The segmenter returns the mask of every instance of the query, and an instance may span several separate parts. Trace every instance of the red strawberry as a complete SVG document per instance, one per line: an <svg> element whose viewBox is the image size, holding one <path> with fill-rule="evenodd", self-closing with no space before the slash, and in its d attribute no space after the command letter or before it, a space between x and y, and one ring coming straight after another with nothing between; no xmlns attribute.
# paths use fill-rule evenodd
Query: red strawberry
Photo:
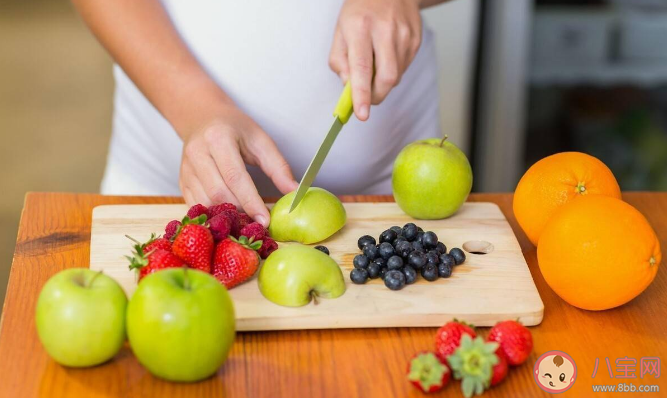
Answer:
<svg viewBox="0 0 667 398"><path fill-rule="evenodd" d="M437 331L436 336L435 352L441 359L446 361L447 357L450 355L459 347L462 335L466 334L474 338L476 335L474 328L467 324L460 322L455 319L455 320L449 322L444 325Z"/></svg>
<svg viewBox="0 0 667 398"><path fill-rule="evenodd" d="M500 349L505 356L509 364L515 366L525 362L532 351L533 345L532 336L529 330L524 326L518 322L513 320L498 322L494 327L492 327L487 338L488 341L494 341L500 343Z"/></svg>
<svg viewBox="0 0 667 398"><path fill-rule="evenodd" d="M172 246L172 242L165 238L154 238L153 234L150 241L145 244L144 251L145 253L149 253L157 249L168 250L166 251L171 251Z"/></svg>
<svg viewBox="0 0 667 398"><path fill-rule="evenodd" d="M225 239L216 245L212 269L212 273L228 290L250 279L256 272L259 266L260 260L259 256L256 251L260 247L263 242L250 240L242 236L238 240L232 237Z"/></svg>
<svg viewBox="0 0 667 398"><path fill-rule="evenodd" d="M139 272L139 281L149 274L168 268L184 267L184 262L170 251L162 249L157 249L145 255L141 247L137 244L133 257L127 257L130 261L130 269L137 269Z"/></svg>
<svg viewBox="0 0 667 398"><path fill-rule="evenodd" d="M207 214L207 210L208 210L205 205L200 204L196 204L190 208L187 213L187 217L191 219L193 219L200 216L200 215Z"/></svg>
<svg viewBox="0 0 667 398"><path fill-rule="evenodd" d="M449 382L451 375L449 368L433 353L424 351L417 354L411 359L408 368L408 380L417 388L423 392L428 393L439 391Z"/></svg>
<svg viewBox="0 0 667 398"><path fill-rule="evenodd" d="M207 215L209 219L211 219L219 214L224 210L230 210L236 212L237 212L236 206L230 203L221 203L223 204L214 205L208 208L208 210Z"/></svg>
<svg viewBox="0 0 667 398"><path fill-rule="evenodd" d="M181 222L177 220L173 220L169 222L165 228L165 233L164 238L171 240L173 240L173 238L176 234L178 230L178 229L181 225Z"/></svg>
<svg viewBox="0 0 667 398"><path fill-rule="evenodd" d="M508 371L508 365L507 360L505 356L499 347L495 353L499 359L498 363L493 366L492 371L492 375L490 383L490 386L494 386L498 384L503 380L504 380L507 375Z"/></svg>
<svg viewBox="0 0 667 398"><path fill-rule="evenodd" d="M218 215L209 220L209 228L215 241L218 242L225 239L229 236L231 232L232 222L230 218L225 215Z"/></svg>
<svg viewBox="0 0 667 398"><path fill-rule="evenodd" d="M253 223L253 220L248 214L244 213L239 213L239 230L243 229L246 226L251 223Z"/></svg>
<svg viewBox="0 0 667 398"><path fill-rule="evenodd" d="M191 267L206 272L210 273L212 252L214 248L214 241L210 231L203 225L206 221L206 215L202 215L192 220L186 216L183 220L182 225L176 235L173 242L172 249L173 253L187 263Z"/></svg>
<svg viewBox="0 0 667 398"><path fill-rule="evenodd" d="M261 240L268 236L268 232L261 223L253 222L248 224L240 230L240 235L245 236L249 238L254 238L254 240Z"/></svg>
<svg viewBox="0 0 667 398"><path fill-rule="evenodd" d="M273 239L269 237L265 237L262 241L262 245L258 251L259 254L262 259L266 259L271 253L278 249L278 245Z"/></svg>

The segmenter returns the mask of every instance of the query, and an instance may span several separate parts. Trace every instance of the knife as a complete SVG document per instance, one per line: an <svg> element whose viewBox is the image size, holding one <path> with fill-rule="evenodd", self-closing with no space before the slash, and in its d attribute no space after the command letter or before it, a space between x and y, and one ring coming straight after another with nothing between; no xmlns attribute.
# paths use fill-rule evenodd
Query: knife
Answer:
<svg viewBox="0 0 667 398"><path fill-rule="evenodd" d="M336 106L333 114L334 120L332 125L315 155L312 160L300 182L290 208L290 213L296 208L312 184L324 161L343 126L347 123L353 112L353 107L350 82L348 81L345 86Z"/></svg>

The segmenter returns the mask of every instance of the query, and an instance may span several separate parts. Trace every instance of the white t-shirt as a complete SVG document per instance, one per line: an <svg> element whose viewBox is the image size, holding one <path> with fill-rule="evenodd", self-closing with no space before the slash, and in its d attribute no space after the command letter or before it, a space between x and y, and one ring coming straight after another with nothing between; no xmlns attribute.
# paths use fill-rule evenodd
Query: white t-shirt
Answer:
<svg viewBox="0 0 667 398"><path fill-rule="evenodd" d="M290 165L298 182L333 121L332 112L344 85L328 66L328 56L342 0L301 1L297 0L266 1L261 0L225 1L201 0L162 0L176 28L196 58L230 97L271 136ZM435 52L432 34L425 28L420 50L400 83L381 105L372 107L369 121L363 123L352 117L338 138L313 184L338 194L391 194L391 172L394 159L405 145L418 139L440 136ZM180 195L178 181L182 142L170 124L152 105L118 66L114 66L115 92L112 139L102 188L103 194L160 195ZM248 167L261 195L278 195L278 191L260 170Z"/></svg>

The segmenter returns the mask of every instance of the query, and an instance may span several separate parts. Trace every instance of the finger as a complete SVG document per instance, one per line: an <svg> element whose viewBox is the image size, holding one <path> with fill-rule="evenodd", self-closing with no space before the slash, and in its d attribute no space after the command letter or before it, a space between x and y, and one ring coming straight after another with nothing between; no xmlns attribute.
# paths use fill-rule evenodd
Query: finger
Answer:
<svg viewBox="0 0 667 398"><path fill-rule="evenodd" d="M228 202L234 203L236 198L226 185L215 162L210 153L210 149L200 151L196 156L187 159L187 163L183 165L186 167L191 165L192 169L192 173L196 175L201 189L207 197L208 204L204 204L207 206ZM190 188L194 191L193 187Z"/></svg>
<svg viewBox="0 0 667 398"><path fill-rule="evenodd" d="M191 193L191 192L188 187L186 187L182 189L182 193L187 206L190 207L196 204Z"/></svg>
<svg viewBox="0 0 667 398"><path fill-rule="evenodd" d="M370 110L371 98L371 86L373 70L373 49L371 37L368 28L364 25L359 25L358 29L353 29L346 35L344 31L346 42L348 46L348 65L350 72L350 77L354 110L356 116L359 120L364 121L368 119Z"/></svg>
<svg viewBox="0 0 667 398"><path fill-rule="evenodd" d="M329 66L341 79L345 83L349 79L348 58L347 48L340 29L336 29L329 57Z"/></svg>
<svg viewBox="0 0 667 398"><path fill-rule="evenodd" d="M252 180L246 169L245 164L241 158L239 146L234 142L229 143L229 141L215 140L211 153L226 185L231 191L247 214L255 220L266 227L269 222L269 213Z"/></svg>
<svg viewBox="0 0 667 398"><path fill-rule="evenodd" d="M268 139L263 141L257 145L253 145L253 157L257 159L259 166L262 170L271 180L281 193L286 194L297 189L298 185L293 176L290 166L280 152L272 139L266 135Z"/></svg>
<svg viewBox="0 0 667 398"><path fill-rule="evenodd" d="M400 70L399 67L396 41L389 32L377 31L373 36L373 49L375 56L375 65L376 71L373 79L372 92L372 104L380 104L398 83Z"/></svg>

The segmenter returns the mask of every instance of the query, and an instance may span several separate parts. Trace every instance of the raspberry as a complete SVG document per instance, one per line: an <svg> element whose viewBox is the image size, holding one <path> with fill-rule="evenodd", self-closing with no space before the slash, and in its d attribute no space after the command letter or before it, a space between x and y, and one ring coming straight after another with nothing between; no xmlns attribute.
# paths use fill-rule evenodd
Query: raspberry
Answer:
<svg viewBox="0 0 667 398"><path fill-rule="evenodd" d="M211 232L215 241L217 242L222 240L228 237L231 233L232 221L230 218L225 215L217 215L210 219L209 224L209 229Z"/></svg>
<svg viewBox="0 0 667 398"><path fill-rule="evenodd" d="M171 220L167 225L165 229L164 239L165 238L171 240L175 235L178 229L181 225L181 222L177 220Z"/></svg>
<svg viewBox="0 0 667 398"><path fill-rule="evenodd" d="M214 205L208 208L208 212L207 213L208 219L212 219L214 217L218 215L224 210L231 210L235 212L237 211L236 206L230 203L221 203L223 204Z"/></svg>
<svg viewBox="0 0 667 398"><path fill-rule="evenodd" d="M240 231L240 235L245 236L249 238L254 238L255 241L262 240L266 237L268 233L266 229L260 224L256 222L252 222L244 227Z"/></svg>
<svg viewBox="0 0 667 398"><path fill-rule="evenodd" d="M269 237L264 237L262 245L258 251L259 254L262 259L266 259L271 253L278 249L278 245L273 239Z"/></svg>
<svg viewBox="0 0 667 398"><path fill-rule="evenodd" d="M236 238L240 237L239 232L240 232L239 223L239 215L236 210L224 209L217 216L223 216L228 217L231 223L231 229L230 234Z"/></svg>
<svg viewBox="0 0 667 398"><path fill-rule="evenodd" d="M188 210L187 215L190 219L193 219L203 214L207 214L207 210L209 210L203 205L201 204L197 204L193 206Z"/></svg>
<svg viewBox="0 0 667 398"><path fill-rule="evenodd" d="M253 221L253 220L248 214L244 213L239 213L239 230L241 230L247 225L254 222Z"/></svg>

